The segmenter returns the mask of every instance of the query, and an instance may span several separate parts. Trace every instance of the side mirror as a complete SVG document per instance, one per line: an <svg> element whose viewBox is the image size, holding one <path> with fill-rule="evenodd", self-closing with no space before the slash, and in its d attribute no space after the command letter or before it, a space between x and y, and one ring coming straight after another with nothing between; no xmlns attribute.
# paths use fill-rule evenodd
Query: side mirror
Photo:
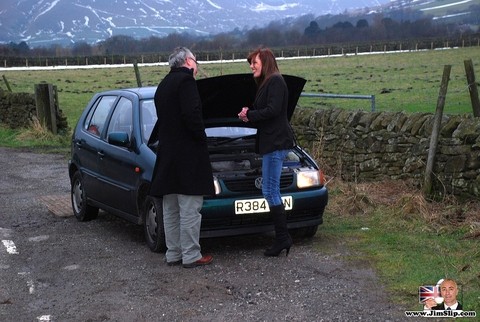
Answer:
<svg viewBox="0 0 480 322"><path fill-rule="evenodd" d="M131 144L128 133L126 132L113 132L109 134L108 135L108 143L113 145L122 147L131 148Z"/></svg>

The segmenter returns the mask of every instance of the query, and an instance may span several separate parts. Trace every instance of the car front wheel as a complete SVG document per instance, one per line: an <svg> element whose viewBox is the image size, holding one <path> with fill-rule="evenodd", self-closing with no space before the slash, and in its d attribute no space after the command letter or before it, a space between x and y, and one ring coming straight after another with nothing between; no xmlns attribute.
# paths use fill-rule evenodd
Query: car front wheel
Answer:
<svg viewBox="0 0 480 322"><path fill-rule="evenodd" d="M73 211L76 218L80 221L89 221L97 218L99 209L88 204L86 192L84 188L83 181L81 174L77 171L72 177L71 186L71 202Z"/></svg>
<svg viewBox="0 0 480 322"><path fill-rule="evenodd" d="M163 221L163 214L162 199L156 197L148 196L145 202L143 223L146 242L151 251L156 252L162 252L166 251L165 237Z"/></svg>
<svg viewBox="0 0 480 322"><path fill-rule="evenodd" d="M291 233L294 237L305 238L312 238L316 234L318 229L318 225L316 225L314 226L305 227L301 228L293 229Z"/></svg>

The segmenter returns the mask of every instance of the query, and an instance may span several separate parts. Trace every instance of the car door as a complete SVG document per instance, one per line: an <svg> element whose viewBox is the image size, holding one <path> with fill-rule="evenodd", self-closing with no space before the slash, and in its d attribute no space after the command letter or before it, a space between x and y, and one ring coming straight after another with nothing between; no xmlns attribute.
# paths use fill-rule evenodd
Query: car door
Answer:
<svg viewBox="0 0 480 322"><path fill-rule="evenodd" d="M99 152L99 146L103 143L102 134L105 130L105 125L112 108L118 96L114 95L104 95L99 97L92 103L84 122L76 133L73 147L76 150L74 154L81 169L85 191L88 191L88 197L97 201L101 201L102 189L102 185L99 179L100 175Z"/></svg>
<svg viewBox="0 0 480 322"><path fill-rule="evenodd" d="M99 148L100 162L99 176L103 186L102 193L102 203L124 214L136 215L136 188L139 175L136 171L137 167L136 163L137 157L136 149L132 148L114 145L108 142L108 136L112 133L127 133L129 140L133 140L134 126L133 108L134 104L133 99L122 96L118 101L111 116L104 140Z"/></svg>

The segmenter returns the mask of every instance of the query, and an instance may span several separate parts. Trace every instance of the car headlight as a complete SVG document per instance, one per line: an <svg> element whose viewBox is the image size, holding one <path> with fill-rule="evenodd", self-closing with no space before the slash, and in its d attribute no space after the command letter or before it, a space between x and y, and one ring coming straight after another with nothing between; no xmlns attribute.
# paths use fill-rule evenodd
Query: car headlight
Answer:
<svg viewBox="0 0 480 322"><path fill-rule="evenodd" d="M300 169L297 173L297 187L300 188L307 188L312 187L319 186L323 185L324 181L322 172L320 170L308 169Z"/></svg>
<svg viewBox="0 0 480 322"><path fill-rule="evenodd" d="M214 178L214 182L215 194L217 195L221 193L221 189L219 181L216 176L212 177Z"/></svg>

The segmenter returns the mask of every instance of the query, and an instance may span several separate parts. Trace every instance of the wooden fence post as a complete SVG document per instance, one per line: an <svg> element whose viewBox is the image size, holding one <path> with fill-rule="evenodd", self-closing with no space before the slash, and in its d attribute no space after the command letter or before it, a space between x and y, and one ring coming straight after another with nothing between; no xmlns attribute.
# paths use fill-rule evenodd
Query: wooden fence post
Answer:
<svg viewBox="0 0 480 322"><path fill-rule="evenodd" d="M57 125L56 113L57 109L57 102L56 87L51 84L44 83L40 84L35 84L35 98L36 104L37 116L42 126L46 127L49 130L54 134L58 134Z"/></svg>
<svg viewBox="0 0 480 322"><path fill-rule="evenodd" d="M8 91L11 92L12 92L10 85L5 75L2 75L2 77L6 86Z"/></svg>
<svg viewBox="0 0 480 322"><path fill-rule="evenodd" d="M451 65L445 65L444 68L442 80L438 98L436 110L430 143L428 154L423 190L425 195L431 195L432 189L432 175L434 162L439 138L438 138L440 131L447 90L450 76L451 69Z"/></svg>
<svg viewBox="0 0 480 322"><path fill-rule="evenodd" d="M134 65L134 69L136 78L137 84L138 87L142 87L142 83L141 81L140 74L138 66L136 59L133 64Z"/></svg>
<svg viewBox="0 0 480 322"><path fill-rule="evenodd" d="M473 112L474 116L476 117L480 117L480 102L479 98L477 85L476 83L473 65L471 58L470 60L465 60L464 63L467 80L468 87L470 95Z"/></svg>

